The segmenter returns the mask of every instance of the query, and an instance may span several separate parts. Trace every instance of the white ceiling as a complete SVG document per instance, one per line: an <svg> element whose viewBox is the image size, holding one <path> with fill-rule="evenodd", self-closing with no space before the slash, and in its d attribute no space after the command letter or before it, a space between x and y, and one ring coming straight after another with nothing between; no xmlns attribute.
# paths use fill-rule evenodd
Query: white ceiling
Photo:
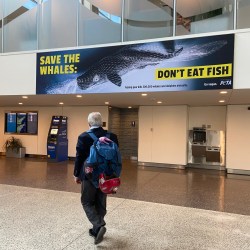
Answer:
<svg viewBox="0 0 250 250"><path fill-rule="evenodd" d="M135 107L147 105L151 106L154 105L177 105L200 106L223 105L233 105L241 104L250 105L250 89L245 89L241 90L227 90L228 94L220 94L220 90L191 91L173 92L151 92L145 97L141 96L141 93L126 93L104 94L86 94L82 95L82 98L76 98L76 95L32 95L28 96L28 99L23 99L22 96L0 96L0 106L5 107L17 107L19 102L23 102L23 106L61 106L58 102L63 102L65 106L94 106L105 105L105 102L109 102L110 106L125 108L129 106ZM225 100L225 103L219 103L219 100ZM157 104L157 101L162 101L162 104Z"/></svg>

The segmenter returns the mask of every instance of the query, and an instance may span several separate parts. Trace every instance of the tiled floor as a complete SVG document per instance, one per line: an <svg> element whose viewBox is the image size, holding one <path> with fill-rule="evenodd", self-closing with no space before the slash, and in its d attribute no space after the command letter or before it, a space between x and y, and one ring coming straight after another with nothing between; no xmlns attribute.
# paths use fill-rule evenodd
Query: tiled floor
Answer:
<svg viewBox="0 0 250 250"><path fill-rule="evenodd" d="M96 247L93 243L93 239L88 236L88 230L90 226L81 208L79 192L81 188L72 181L73 162L55 163L48 163L43 159L35 159L29 158L19 159L0 157L0 250L23 249L27 250L44 249L129 249L240 249L250 249L250 176L226 175L220 171L193 169L181 170L158 168L146 168L138 167L136 163L124 162L122 177L122 185L116 195L108 198L107 231L103 242Z"/></svg>

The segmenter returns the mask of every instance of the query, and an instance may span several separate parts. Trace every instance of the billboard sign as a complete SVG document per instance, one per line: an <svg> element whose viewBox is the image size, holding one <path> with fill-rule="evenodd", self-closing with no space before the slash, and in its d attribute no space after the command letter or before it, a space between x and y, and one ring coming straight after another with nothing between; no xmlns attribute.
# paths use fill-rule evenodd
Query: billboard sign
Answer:
<svg viewBox="0 0 250 250"><path fill-rule="evenodd" d="M36 90L36 94L65 94L88 93L114 93L172 91L177 91L223 89L232 89L233 85L234 36L234 34L182 39L171 41L162 41L121 45L113 46L62 51L46 52L37 54L37 67Z"/></svg>

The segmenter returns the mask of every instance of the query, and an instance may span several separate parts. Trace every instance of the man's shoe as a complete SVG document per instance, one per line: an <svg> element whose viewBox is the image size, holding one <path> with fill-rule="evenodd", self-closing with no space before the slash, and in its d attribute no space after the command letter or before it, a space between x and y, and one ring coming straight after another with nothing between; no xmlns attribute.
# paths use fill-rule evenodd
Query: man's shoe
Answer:
<svg viewBox="0 0 250 250"><path fill-rule="evenodd" d="M95 238L95 237L98 235L94 233L93 229L89 229L89 234L90 236Z"/></svg>
<svg viewBox="0 0 250 250"><path fill-rule="evenodd" d="M103 240L103 237L106 232L106 229L103 225L99 230L95 238L95 242L93 243L98 244Z"/></svg>

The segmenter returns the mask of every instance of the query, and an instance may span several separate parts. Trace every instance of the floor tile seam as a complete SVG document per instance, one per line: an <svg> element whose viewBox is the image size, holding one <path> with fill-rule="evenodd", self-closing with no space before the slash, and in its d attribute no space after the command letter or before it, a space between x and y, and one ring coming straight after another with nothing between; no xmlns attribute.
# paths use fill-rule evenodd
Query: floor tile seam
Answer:
<svg viewBox="0 0 250 250"><path fill-rule="evenodd" d="M111 209L107 211L107 216L110 214L116 209L120 206L125 202L127 201L125 200L129 200L131 199L120 198L114 197L110 197L112 200L112 198L115 199L121 199L122 201L115 207L111 210Z"/></svg>
<svg viewBox="0 0 250 250"><path fill-rule="evenodd" d="M66 249L76 241L83 235L86 233L87 233L88 229L85 233L85 231L77 236L75 239L71 240L71 242L67 243L66 246L62 247L61 250L62 250Z"/></svg>

